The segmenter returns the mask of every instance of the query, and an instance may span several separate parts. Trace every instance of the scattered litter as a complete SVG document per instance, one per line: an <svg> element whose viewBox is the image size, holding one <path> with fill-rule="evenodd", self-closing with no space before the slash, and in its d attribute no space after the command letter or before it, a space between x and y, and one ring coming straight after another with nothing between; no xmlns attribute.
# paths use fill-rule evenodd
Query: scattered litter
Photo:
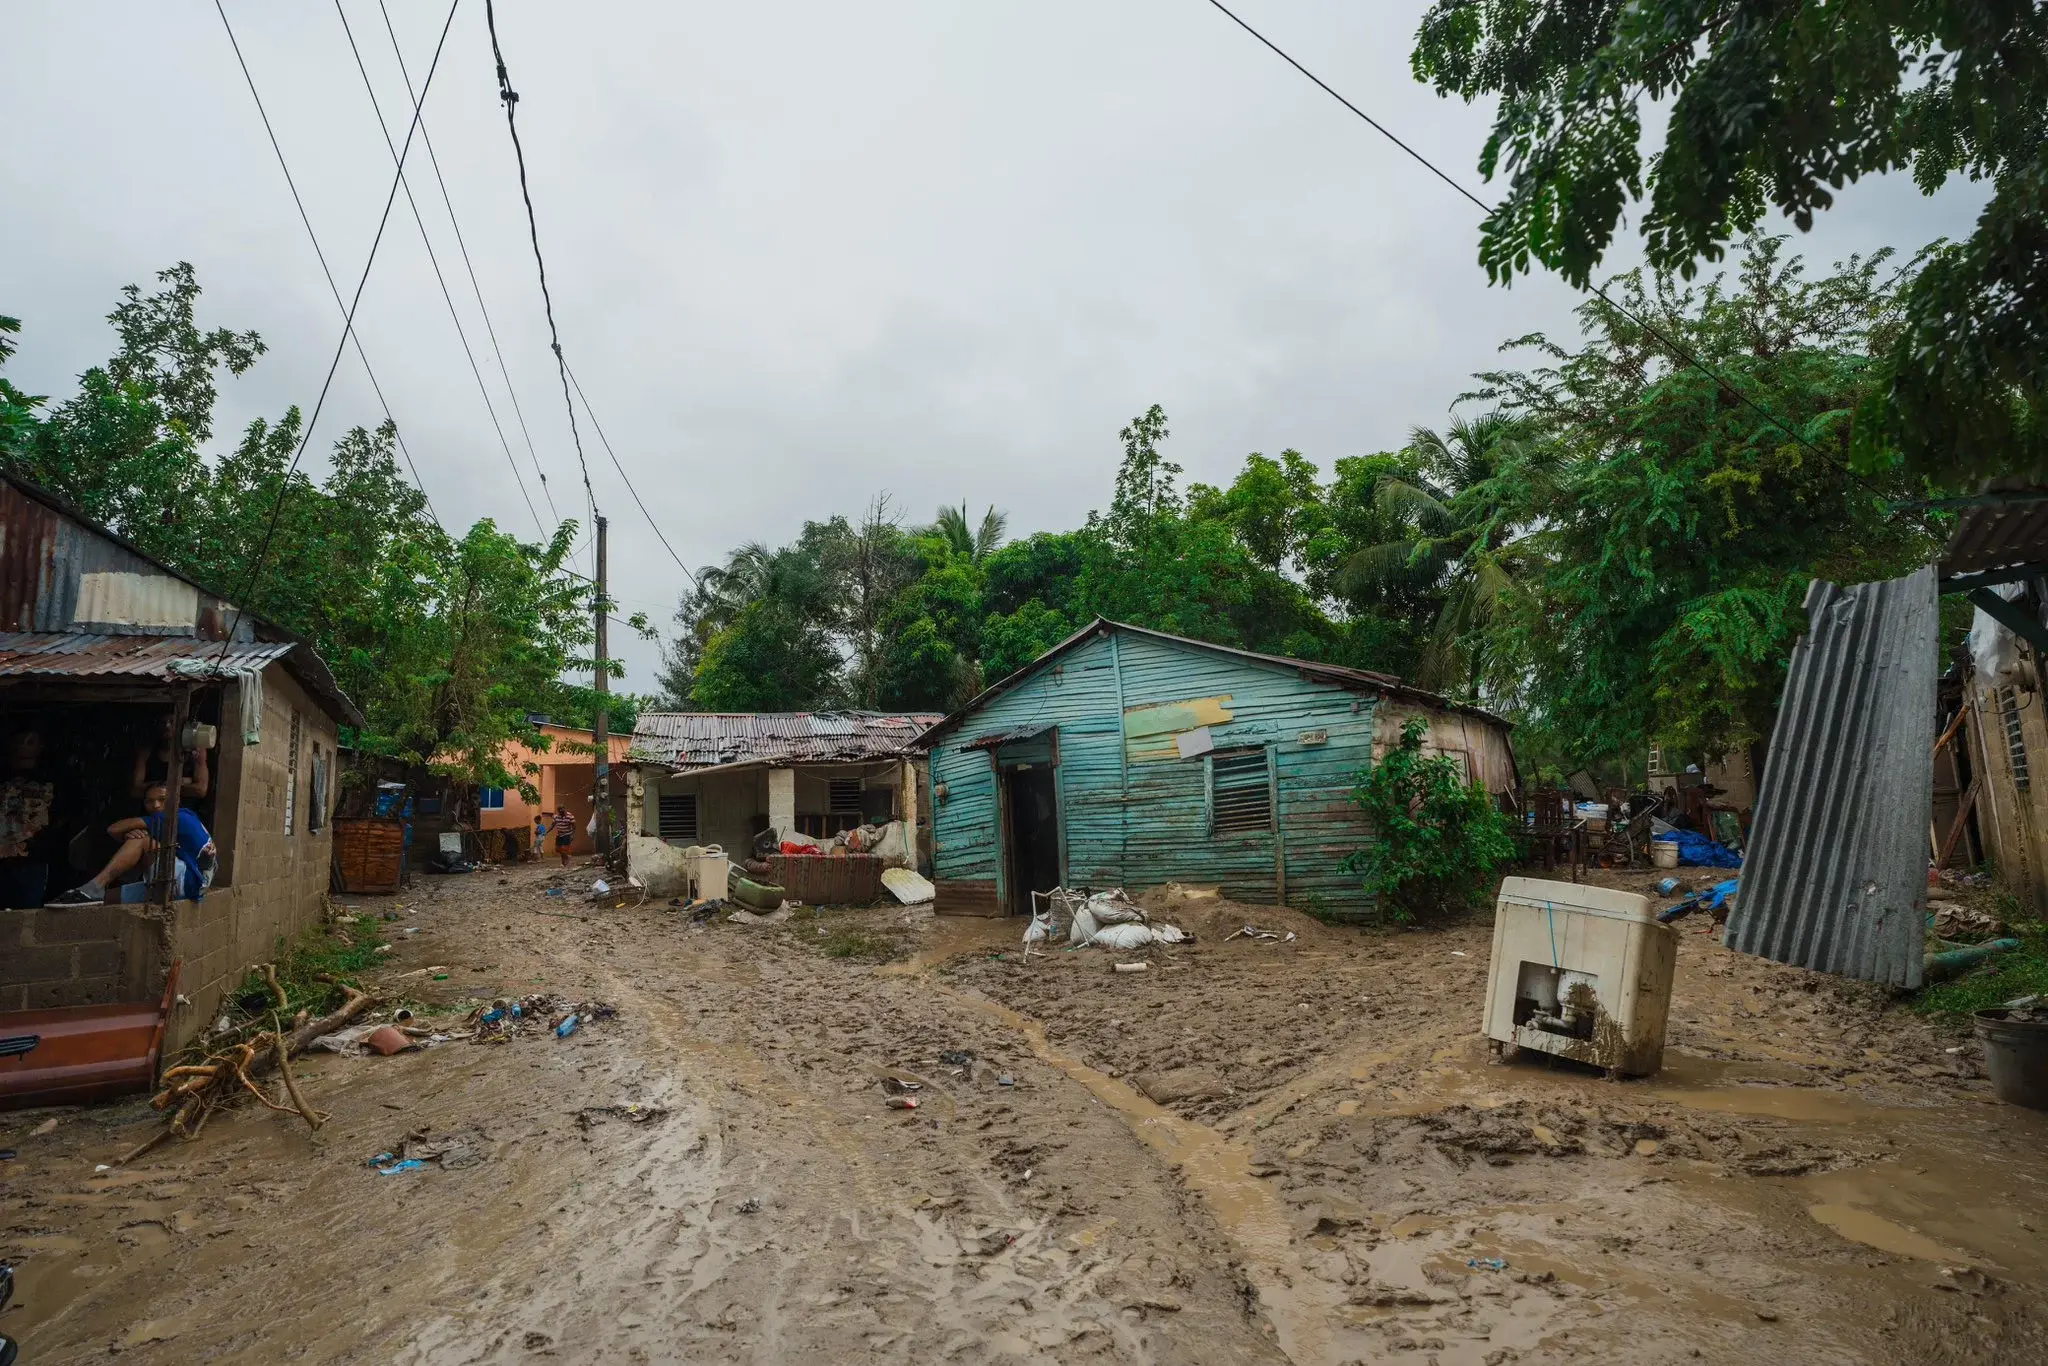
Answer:
<svg viewBox="0 0 2048 1366"><path fill-rule="evenodd" d="M1655 889L1660 896L1671 896L1685 889L1685 885L1682 880L1674 876L1661 879L1655 885Z"/></svg>
<svg viewBox="0 0 2048 1366"><path fill-rule="evenodd" d="M543 893L546 897L553 898L557 898L566 897L568 893L568 888L558 886L545 888Z"/></svg>
<svg viewBox="0 0 2048 1366"><path fill-rule="evenodd" d="M1469 1268L1497 1271L1504 1271L1508 1265L1505 1259L1494 1257L1470 1258L1467 1263Z"/></svg>
<svg viewBox="0 0 2048 1366"><path fill-rule="evenodd" d="M1226 936L1224 942L1241 937L1270 941L1281 941L1281 936L1278 932L1264 929L1248 924ZM1288 937L1293 938L1291 932Z"/></svg>
<svg viewBox="0 0 2048 1366"><path fill-rule="evenodd" d="M975 1245L975 1249L981 1256L993 1256L1003 1251L1016 1241L1016 1234L994 1231L981 1236Z"/></svg>
<svg viewBox="0 0 2048 1366"><path fill-rule="evenodd" d="M607 880L601 878L594 881L590 889L593 894L600 896L609 894L611 889Z"/></svg>
<svg viewBox="0 0 2048 1366"><path fill-rule="evenodd" d="M965 1067L975 1062L975 1054L962 1050L940 1052L939 1061L944 1064L957 1067Z"/></svg>
<svg viewBox="0 0 2048 1366"><path fill-rule="evenodd" d="M579 1126L588 1129L593 1125L597 1117L613 1117L635 1124L646 1124L665 1119L669 1112L664 1106L637 1102L627 1102L601 1106L585 1106L576 1113Z"/></svg>
<svg viewBox="0 0 2048 1366"><path fill-rule="evenodd" d="M30 1131L30 1137L38 1137L46 1135L52 1132L58 1127L59 1118L54 1116L47 1119Z"/></svg>
<svg viewBox="0 0 2048 1366"><path fill-rule="evenodd" d="M779 924L790 919L793 913L791 908L786 905L764 914L741 910L730 911L726 918L733 923L752 926Z"/></svg>
<svg viewBox="0 0 2048 1366"><path fill-rule="evenodd" d="M388 1175L412 1171L422 1170L426 1164L422 1161L415 1159L405 1159L385 1165L376 1165L374 1159L372 1164L380 1175Z"/></svg>
<svg viewBox="0 0 2048 1366"><path fill-rule="evenodd" d="M886 1102L887 1108L906 1110L914 1110L919 1107L916 1097L906 1095L890 1096Z"/></svg>
<svg viewBox="0 0 2048 1366"><path fill-rule="evenodd" d="M1467 956L1466 951L1451 951L1451 956L1460 957L1462 958Z"/></svg>
<svg viewBox="0 0 2048 1366"><path fill-rule="evenodd" d="M892 1076L882 1078L882 1084L885 1090L892 1094L902 1094L919 1092L922 1088L921 1082Z"/></svg>
<svg viewBox="0 0 2048 1366"><path fill-rule="evenodd" d="M763 1203L757 1198L749 1198L737 1206L737 1212L743 1214L751 1214L759 1212Z"/></svg>
<svg viewBox="0 0 2048 1366"><path fill-rule="evenodd" d="M365 1040L372 1032L389 1027L372 1023L348 1027L313 1039L307 1046L308 1051L323 1051L348 1056L360 1055Z"/></svg>
<svg viewBox="0 0 2048 1366"><path fill-rule="evenodd" d="M376 1027L361 1039L361 1043L381 1055L388 1056L420 1047L420 1043L396 1027L387 1024Z"/></svg>
<svg viewBox="0 0 2048 1366"><path fill-rule="evenodd" d="M1937 936L1944 939L1973 942L1998 936L2005 928L2003 922L1986 911L1951 903L1930 903L1929 925Z"/></svg>
<svg viewBox="0 0 2048 1366"><path fill-rule="evenodd" d="M111 1171L112 1167L108 1164L97 1164L94 1169L94 1175L100 1175Z"/></svg>
<svg viewBox="0 0 2048 1366"><path fill-rule="evenodd" d="M1009 1073L1006 1072L999 1075L997 1079L997 1084L1001 1087L1011 1087L1015 1085L1014 1077Z"/></svg>
<svg viewBox="0 0 2048 1366"><path fill-rule="evenodd" d="M571 1012L555 1027L554 1031L557 1038L566 1039L575 1033L580 1022L579 1017L576 1013Z"/></svg>
<svg viewBox="0 0 2048 1366"><path fill-rule="evenodd" d="M0 1149L0 1161L10 1161L15 1160L17 1155L16 1149Z"/></svg>
<svg viewBox="0 0 2048 1366"><path fill-rule="evenodd" d="M1128 961L1113 963L1113 971L1117 973L1137 973L1146 971L1150 965L1143 961Z"/></svg>

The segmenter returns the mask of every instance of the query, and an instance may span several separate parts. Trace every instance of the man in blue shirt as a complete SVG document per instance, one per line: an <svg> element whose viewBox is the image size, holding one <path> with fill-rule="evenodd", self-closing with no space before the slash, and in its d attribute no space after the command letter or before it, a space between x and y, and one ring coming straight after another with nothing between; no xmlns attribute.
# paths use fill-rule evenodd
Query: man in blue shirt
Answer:
<svg viewBox="0 0 2048 1366"><path fill-rule="evenodd" d="M164 784L151 784L144 793L144 815L115 821L107 831L121 843L103 869L93 878L46 904L56 907L97 904L105 899L107 889L128 879L124 876L143 866L154 855L164 835L164 814L168 796ZM199 901L212 880L217 863L217 848L198 814L189 807L179 807L176 852L180 873L179 899Z"/></svg>

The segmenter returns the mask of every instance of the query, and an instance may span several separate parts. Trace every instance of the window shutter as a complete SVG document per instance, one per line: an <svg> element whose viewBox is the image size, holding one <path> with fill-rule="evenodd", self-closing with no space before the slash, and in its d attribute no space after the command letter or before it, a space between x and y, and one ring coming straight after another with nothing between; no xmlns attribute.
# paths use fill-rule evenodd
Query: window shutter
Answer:
<svg viewBox="0 0 2048 1366"><path fill-rule="evenodd" d="M861 809L862 779L857 778L833 778L828 780L829 810L834 813L859 813Z"/></svg>
<svg viewBox="0 0 2048 1366"><path fill-rule="evenodd" d="M663 840L695 840L699 838L698 798L696 794L664 794L659 797L658 816L658 835Z"/></svg>
<svg viewBox="0 0 2048 1366"><path fill-rule="evenodd" d="M1267 751L1263 748L1214 753L1210 756L1211 828L1213 834L1265 831L1272 827L1271 792Z"/></svg>

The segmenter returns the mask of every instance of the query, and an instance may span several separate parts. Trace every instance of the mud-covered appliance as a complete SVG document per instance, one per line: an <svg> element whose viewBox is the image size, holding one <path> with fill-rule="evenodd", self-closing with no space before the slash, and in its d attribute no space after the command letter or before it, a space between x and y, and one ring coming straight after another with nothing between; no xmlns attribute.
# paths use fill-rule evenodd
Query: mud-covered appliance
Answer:
<svg viewBox="0 0 2048 1366"><path fill-rule="evenodd" d="M1528 1048L1600 1067L1614 1074L1641 1075L1657 1072L1661 1063L1677 948L1676 930L1656 922L1654 907L1646 897L1613 889L1527 878L1507 878L1500 888L1483 1029L1498 1054Z"/></svg>

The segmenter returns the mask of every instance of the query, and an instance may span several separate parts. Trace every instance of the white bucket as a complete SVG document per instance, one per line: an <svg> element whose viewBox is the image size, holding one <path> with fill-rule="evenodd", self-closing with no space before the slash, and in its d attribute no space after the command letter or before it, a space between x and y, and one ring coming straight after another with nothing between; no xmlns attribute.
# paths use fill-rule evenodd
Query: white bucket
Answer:
<svg viewBox="0 0 2048 1366"><path fill-rule="evenodd" d="M1651 850L1653 866L1662 869L1676 869L1679 865L1679 846L1675 841L1653 840L1651 844Z"/></svg>

